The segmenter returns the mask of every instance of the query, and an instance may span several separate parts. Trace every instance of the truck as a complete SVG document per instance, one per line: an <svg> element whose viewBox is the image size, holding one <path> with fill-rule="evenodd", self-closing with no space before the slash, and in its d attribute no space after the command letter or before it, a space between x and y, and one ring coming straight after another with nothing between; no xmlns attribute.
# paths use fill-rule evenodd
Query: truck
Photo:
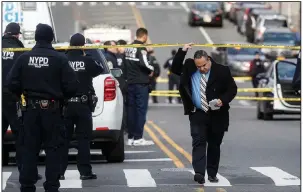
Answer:
<svg viewBox="0 0 303 192"><path fill-rule="evenodd" d="M19 24L21 28L22 35L20 36L20 40L25 44L31 44L35 43L35 34L36 26L40 23L47 24L52 27L54 31L55 37L54 42L57 39L55 27L53 18L50 4L47 2L36 2L30 1L32 2L3 2L2 7L2 35L3 35L6 27L9 23L14 22Z"/></svg>

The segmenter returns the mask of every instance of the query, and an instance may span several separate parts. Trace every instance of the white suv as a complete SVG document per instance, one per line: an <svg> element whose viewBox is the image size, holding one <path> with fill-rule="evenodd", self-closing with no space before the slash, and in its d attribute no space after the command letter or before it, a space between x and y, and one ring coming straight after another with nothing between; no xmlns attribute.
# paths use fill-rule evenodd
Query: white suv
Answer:
<svg viewBox="0 0 303 192"><path fill-rule="evenodd" d="M123 106L123 97L118 82L115 77L118 77L122 75L121 69L109 69L105 57L100 49L85 49L86 54L91 55L94 59L106 64L104 66L104 72L98 76L93 79L93 84L96 94L98 98L98 103L93 114L93 132L91 144L91 149L98 149L102 150L102 153L106 158L108 162L123 162L125 157L124 154L124 130L122 130ZM9 156L9 151L15 151L14 140L12 136L10 128L9 129L3 140L3 147L6 148L5 153L2 157L3 165L8 164ZM54 47L68 46L68 43L59 43L57 44L53 44L53 48ZM75 146L73 145L76 144L76 139L74 136L71 142L71 146ZM33 45L29 45L26 47L33 47ZM60 50L60 52L65 52L65 50Z"/></svg>

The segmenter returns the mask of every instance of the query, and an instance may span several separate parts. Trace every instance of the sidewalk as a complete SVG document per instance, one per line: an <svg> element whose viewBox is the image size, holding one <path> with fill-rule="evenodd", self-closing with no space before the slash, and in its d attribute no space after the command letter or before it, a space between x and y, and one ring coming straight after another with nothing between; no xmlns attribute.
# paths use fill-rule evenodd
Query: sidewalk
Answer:
<svg viewBox="0 0 303 192"><path fill-rule="evenodd" d="M299 30L297 31L301 31L300 29L301 25L300 10L300 1L296 1L298 2L270 2L271 6L272 4L272 9L277 11L278 13L279 11L279 4L281 3L282 8L281 10L281 14L286 16L286 17L290 16L291 23Z"/></svg>

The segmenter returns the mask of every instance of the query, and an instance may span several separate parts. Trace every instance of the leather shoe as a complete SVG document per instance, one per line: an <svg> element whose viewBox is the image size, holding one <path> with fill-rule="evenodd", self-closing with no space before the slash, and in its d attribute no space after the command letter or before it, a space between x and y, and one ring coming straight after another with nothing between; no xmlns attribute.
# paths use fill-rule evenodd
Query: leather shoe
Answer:
<svg viewBox="0 0 303 192"><path fill-rule="evenodd" d="M213 183L217 183L219 180L216 176L212 177L213 176L209 176L208 179L209 181Z"/></svg>
<svg viewBox="0 0 303 192"><path fill-rule="evenodd" d="M59 181L60 180L65 180L65 176L64 175L60 175Z"/></svg>
<svg viewBox="0 0 303 192"><path fill-rule="evenodd" d="M205 182L204 176L199 173L196 173L194 176L194 181L198 182L200 184L204 184Z"/></svg>
<svg viewBox="0 0 303 192"><path fill-rule="evenodd" d="M42 179L42 175L38 174L37 176L37 180L41 180Z"/></svg>
<svg viewBox="0 0 303 192"><path fill-rule="evenodd" d="M82 180L86 180L97 179L97 175L94 173L92 173L88 175L81 175L80 178Z"/></svg>

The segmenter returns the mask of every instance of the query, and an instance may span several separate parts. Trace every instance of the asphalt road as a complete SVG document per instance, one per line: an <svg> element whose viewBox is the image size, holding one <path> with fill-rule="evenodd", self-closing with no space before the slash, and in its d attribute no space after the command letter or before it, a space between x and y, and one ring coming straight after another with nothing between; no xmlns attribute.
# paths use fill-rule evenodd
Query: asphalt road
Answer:
<svg viewBox="0 0 303 192"><path fill-rule="evenodd" d="M251 192L300 192L300 120L298 116L279 116L271 121L260 121L256 119L256 113L255 102L234 100L231 104L229 132L225 135L221 150L221 162L219 170L220 182L216 184L211 184L207 182L204 189L193 181L192 168L190 163L191 157L191 141L188 117L183 115L183 106L176 104L165 104L165 98L161 97L159 105L151 104L148 113L148 119L144 135L146 139L152 139L157 143L153 146L139 147L126 147L126 162L119 164L106 164L99 155L94 156L93 171L98 174L98 179L93 181L80 181L76 166L72 161L66 175L67 180L61 183L62 191L72 192L127 191L131 192L142 191L176 191L205 191L210 192L214 191ZM113 4L105 5L94 5L99 7L89 9L89 13L85 12L86 3L74 7L77 13L81 9L81 19L87 23L102 22L102 17L98 17L97 13L103 13L107 10L114 10L118 15L124 12L128 17L127 23L132 26L136 26L139 17L141 17L150 34L151 41L155 43L183 43L190 42L203 43L229 41L244 41L243 37L239 36L234 26L227 21L224 22L224 28L191 28L187 26L187 20L186 3L182 6L177 3L167 4L163 5L139 3L136 10L126 4L118 5ZM66 6L58 3L53 7L55 24L57 29L59 38L67 40L74 31L72 23L64 22L62 18L74 18L71 4ZM3 184L5 184L5 192L18 192L18 172L14 165L3 167ZM156 57L162 65L169 56L172 48L160 48L155 50ZM238 88L246 88L251 87L251 82L237 82ZM37 192L43 191L42 180L37 183ZM167 83L158 83L158 89L167 89ZM39 174L44 174L44 166L39 165ZM195 48L186 55L192 57ZM165 72L162 72L162 78L166 77ZM208 53L212 48L207 48Z"/></svg>

